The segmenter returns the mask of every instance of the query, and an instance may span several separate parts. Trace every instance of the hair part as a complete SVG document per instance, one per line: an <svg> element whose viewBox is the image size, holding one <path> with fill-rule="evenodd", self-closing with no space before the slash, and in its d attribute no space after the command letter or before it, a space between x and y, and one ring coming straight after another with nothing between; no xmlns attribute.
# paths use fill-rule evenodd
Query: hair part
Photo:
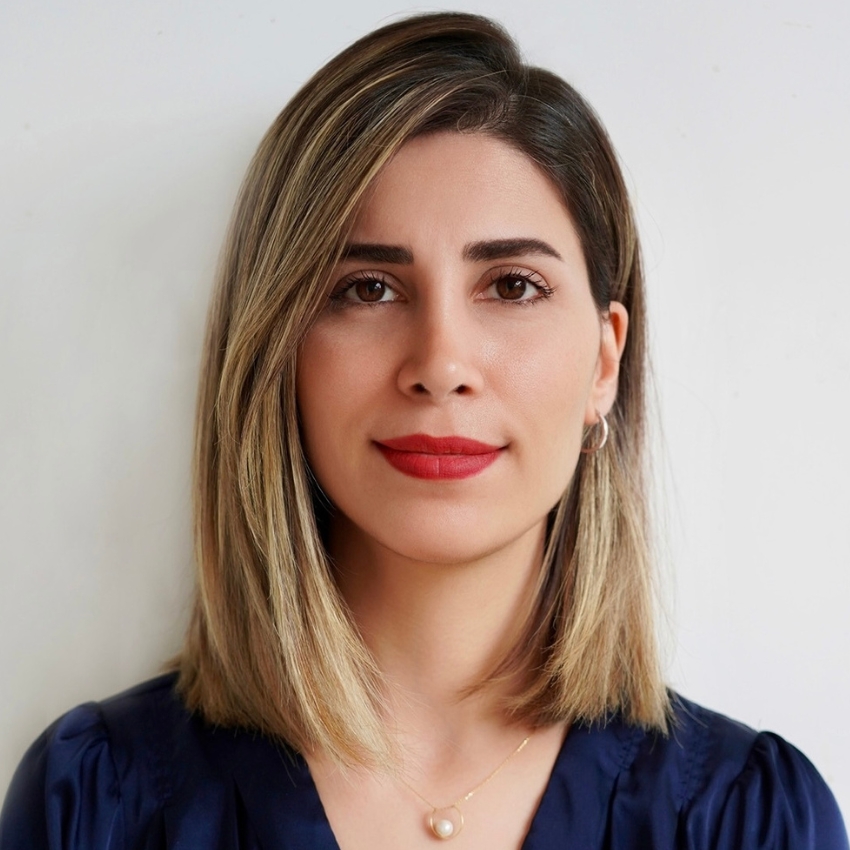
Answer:
<svg viewBox="0 0 850 850"><path fill-rule="evenodd" d="M525 153L558 188L581 240L594 301L603 316L612 300L622 302L631 316L607 447L581 458L569 487L552 511L537 601L516 649L480 687L520 675L523 683L504 709L527 722L599 721L618 711L630 722L665 730L669 702L657 662L643 462L646 350L643 283L635 225L625 186L611 143L594 112L575 90L552 73L523 64L513 41L496 23L475 15L440 12L401 20L363 37L320 69L291 100L267 132L249 167L226 241L208 325L197 414L194 465L196 598L184 649L175 662L185 703L214 724L256 728L305 752L318 746L337 762L389 766L394 756L383 718L382 678L337 589L317 518L319 492L308 468L299 432L294 376L299 346L324 303L330 273L338 262L359 204L379 171L407 140L424 133L444 131L488 133Z"/></svg>

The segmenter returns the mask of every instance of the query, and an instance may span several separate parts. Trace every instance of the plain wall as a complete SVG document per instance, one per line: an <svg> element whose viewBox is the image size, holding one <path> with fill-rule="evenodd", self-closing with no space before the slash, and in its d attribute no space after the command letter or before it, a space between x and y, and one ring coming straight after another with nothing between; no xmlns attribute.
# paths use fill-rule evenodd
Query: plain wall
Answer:
<svg viewBox="0 0 850 850"><path fill-rule="evenodd" d="M152 674L179 646L191 583L189 468L193 406L203 324L217 253L238 184L259 137L298 85L338 49L401 12L434 8L370 0L295 4L272 2L59 2L5 0L0 7L0 611L0 794L28 743L55 717L78 702L106 696ZM670 643L670 682L688 696L757 727L774 729L806 751L832 785L845 811L850 811L850 496L847 421L850 384L850 282L846 258L850 227L850 5L844 0L756 0L472 3L453 6L489 14L507 24L533 62L551 67L574 83L598 109L615 142L634 190L647 262L660 431L656 449Z"/></svg>

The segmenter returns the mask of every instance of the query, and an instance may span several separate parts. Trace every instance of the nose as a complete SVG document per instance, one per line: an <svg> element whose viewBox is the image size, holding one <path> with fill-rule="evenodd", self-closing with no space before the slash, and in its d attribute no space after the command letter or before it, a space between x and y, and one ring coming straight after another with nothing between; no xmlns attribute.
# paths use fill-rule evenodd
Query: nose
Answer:
<svg viewBox="0 0 850 850"><path fill-rule="evenodd" d="M398 373L398 385L400 390L408 396L427 398L435 402L441 402L451 398L477 394L482 390L484 382L481 366L483 347L478 330L468 309L457 304L428 306L423 304L414 312L408 332L404 358Z"/></svg>

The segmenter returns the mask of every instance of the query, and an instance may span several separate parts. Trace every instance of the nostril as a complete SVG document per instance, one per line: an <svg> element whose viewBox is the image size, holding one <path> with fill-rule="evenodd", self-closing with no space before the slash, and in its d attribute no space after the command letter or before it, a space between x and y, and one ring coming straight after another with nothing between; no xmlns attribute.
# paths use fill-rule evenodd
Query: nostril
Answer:
<svg viewBox="0 0 850 850"><path fill-rule="evenodd" d="M430 395L430 391L422 382L418 382L412 386L413 391L417 394ZM467 384L460 384L451 391L461 396L467 394L472 390Z"/></svg>

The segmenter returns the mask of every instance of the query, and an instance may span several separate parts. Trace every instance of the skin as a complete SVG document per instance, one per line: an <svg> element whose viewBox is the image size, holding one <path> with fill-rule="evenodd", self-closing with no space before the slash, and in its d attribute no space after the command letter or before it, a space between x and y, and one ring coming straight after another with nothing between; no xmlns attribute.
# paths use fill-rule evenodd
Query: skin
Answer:
<svg viewBox="0 0 850 850"><path fill-rule="evenodd" d="M407 142L376 179L355 221L351 243L404 249L395 255L355 249L335 272L327 307L307 335L299 357L297 392L307 457L319 483L336 507L329 543L341 591L389 683L389 721L406 753L404 775L419 792L437 804L451 802L475 787L531 730L509 724L498 709L499 693L488 691L460 700L458 693L485 675L514 639L540 570L547 514L566 488L578 460L583 431L612 406L627 328L626 310L616 302L602 315L592 300L580 241L558 191L528 158L502 142L482 134L437 133ZM341 847L434 847L434 839L422 826L427 809L403 784L362 772L350 783L317 752L307 758ZM525 750L464 807L467 822L454 847L519 848L564 736L563 727L537 730ZM496 461L475 476L458 480L425 480L402 474L388 462L374 442L415 433L465 436L500 447ZM536 240L531 243L504 248L506 240Z"/></svg>

